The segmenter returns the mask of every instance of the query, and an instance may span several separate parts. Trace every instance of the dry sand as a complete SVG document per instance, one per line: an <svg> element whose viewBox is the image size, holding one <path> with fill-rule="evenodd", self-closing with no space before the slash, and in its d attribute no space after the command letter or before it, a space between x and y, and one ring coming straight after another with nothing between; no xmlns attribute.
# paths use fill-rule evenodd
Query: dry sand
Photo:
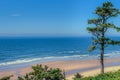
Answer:
<svg viewBox="0 0 120 80"><path fill-rule="evenodd" d="M39 64L48 65L50 67L55 68L59 68L63 70L65 70L67 78L69 79L73 79L71 78L75 75L74 74L78 72L84 76L93 76L100 73L100 61L98 60L63 60L59 61L54 61L41 63ZM32 64L31 66L19 69L15 70L17 69L14 70L0 71L0 78L4 76L14 75L15 76L10 79L12 80L16 80L17 76L20 75L24 75L32 70L31 69ZM118 65L107 65L109 66L105 67L105 72L111 71L115 71L119 69L120 69L120 66ZM110 59L105 59L105 64L112 64L116 62L120 62L120 59L118 58L114 58Z"/></svg>

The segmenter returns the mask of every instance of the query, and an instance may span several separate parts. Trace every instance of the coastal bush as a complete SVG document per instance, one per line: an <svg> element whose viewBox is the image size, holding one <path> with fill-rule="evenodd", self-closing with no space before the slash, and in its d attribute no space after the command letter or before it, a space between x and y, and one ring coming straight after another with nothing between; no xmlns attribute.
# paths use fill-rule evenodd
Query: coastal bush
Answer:
<svg viewBox="0 0 120 80"><path fill-rule="evenodd" d="M11 77L13 77L13 75L9 75L11 76L6 76L0 79L1 80L10 80Z"/></svg>
<svg viewBox="0 0 120 80"><path fill-rule="evenodd" d="M79 78L75 76L74 79L75 80L120 80L120 70L119 70L115 72L110 72L102 74L100 74L96 76L92 77L93 76L83 78Z"/></svg>
<svg viewBox="0 0 120 80"><path fill-rule="evenodd" d="M74 80L82 78L82 75L78 73L77 72L74 76L76 77L72 79L74 79Z"/></svg>
<svg viewBox="0 0 120 80"><path fill-rule="evenodd" d="M33 71L28 73L24 76L23 77L19 76L18 79L19 80L64 80L65 78L63 74L62 75L62 70L61 70L58 68L53 68L55 69L51 68L47 68L49 67L45 65L46 66L44 66L37 64L37 65L32 67Z"/></svg>

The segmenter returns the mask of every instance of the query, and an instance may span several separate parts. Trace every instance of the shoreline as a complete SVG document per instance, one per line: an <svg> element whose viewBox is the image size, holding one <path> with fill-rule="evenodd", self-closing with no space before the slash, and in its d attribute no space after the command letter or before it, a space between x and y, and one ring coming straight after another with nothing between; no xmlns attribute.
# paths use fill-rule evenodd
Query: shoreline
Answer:
<svg viewBox="0 0 120 80"><path fill-rule="evenodd" d="M5 70L5 66L7 71L8 70L10 66L10 69L14 66L12 65L16 66L21 67L19 66L23 67L30 66L30 65L40 63L53 61L68 60L87 60L85 59L89 60L94 59L99 59L100 55L99 57L99 54L94 54L96 55L90 54L92 55L88 54L78 54L80 55L76 54L78 55L74 54L76 55L71 55L67 56L69 55L64 56L66 55L62 56L54 56L40 57L27 58L19 59L20 58L13 60L0 62L0 71ZM114 52L114 54L112 53L107 53L103 56L107 59L108 58L114 58L120 56L120 52L116 52L118 51ZM20 66L22 65L27 65L25 66Z"/></svg>
<svg viewBox="0 0 120 80"><path fill-rule="evenodd" d="M71 57L69 56L70 57L66 56L66 58L59 58L59 57L52 59L50 58L50 59L46 59L45 60L43 59L43 60L36 60L36 61L32 61L32 62L24 62L23 63L21 62L21 63L14 63L13 65L10 60L10 61L11 64L7 64L7 63L9 63L9 62L5 62L6 64L0 65L0 71L6 71L6 70L14 70L14 69L20 69L25 67L28 67L35 64L40 64L41 63L42 64L42 63L47 63L47 62L54 62L54 61L76 61L77 60L77 61L85 61L85 60L99 60L99 58L98 55L95 56L95 55L94 56L84 56L84 57L79 57L80 55L78 57L76 57L77 55L75 55L74 57ZM110 55L109 57L105 57L105 59L113 59L113 58L118 58L118 56L120 57L120 55L115 56L114 55L111 57ZM20 62L20 60L16 60ZM16 61L12 61L12 62L16 62ZM23 59L26 60L26 59ZM64 57L65 57L65 56ZM97 56L97 57L96 56ZM2 64L2 63L1 64Z"/></svg>
<svg viewBox="0 0 120 80"><path fill-rule="evenodd" d="M13 70L14 69L8 70L0 71L0 78L6 76L13 75L15 76L10 79L12 80L16 80L17 76L22 76L31 71L32 71L31 68L32 65L40 64L50 66L48 67L56 68L60 68L61 70L65 70L66 76L66 77L70 79L75 73L80 73L85 76L89 75L93 75L95 72L99 73L100 71L100 61L97 59L92 59L90 60L63 60L51 61L47 62L35 63L29 66L21 68L17 68ZM117 67L117 69L120 69L120 62L119 64L120 60L118 56L117 58L109 58L105 59L105 68L109 69L108 68L111 67L111 68L113 67ZM110 69L107 71L113 71ZM87 74L87 73L91 73L92 74Z"/></svg>

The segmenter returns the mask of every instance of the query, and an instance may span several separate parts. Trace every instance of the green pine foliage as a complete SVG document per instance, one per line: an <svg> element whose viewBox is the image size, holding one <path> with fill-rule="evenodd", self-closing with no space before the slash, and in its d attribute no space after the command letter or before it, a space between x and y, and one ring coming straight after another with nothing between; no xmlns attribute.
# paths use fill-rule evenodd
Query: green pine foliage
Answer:
<svg viewBox="0 0 120 80"><path fill-rule="evenodd" d="M64 80L65 78L62 73L62 71L58 68L53 68L55 69L51 68L47 68L49 67L45 65L46 66L44 66L37 64L37 65L32 67L33 71L29 73L28 72L25 76L21 77L19 75L18 80Z"/></svg>
<svg viewBox="0 0 120 80"><path fill-rule="evenodd" d="M110 72L102 74L96 75L98 76L90 77L80 78L76 78L75 76L74 80L120 80L120 70L119 70L115 72Z"/></svg>
<svg viewBox="0 0 120 80"><path fill-rule="evenodd" d="M100 54L101 66L101 72L104 73L104 58L105 48L109 45L119 45L120 43L120 41L117 41L113 40L106 36L107 31L111 29L115 29L116 31L120 31L120 28L117 26L112 22L111 23L112 18L117 17L119 14L120 16L120 12L119 9L115 8L113 4L110 2L104 2L102 6L97 7L95 11L96 18L95 18L88 20L88 24L92 25L91 26L87 28L88 32L92 34L93 35L92 40L92 45L89 49L89 51L94 51L92 50L98 49L100 50Z"/></svg>

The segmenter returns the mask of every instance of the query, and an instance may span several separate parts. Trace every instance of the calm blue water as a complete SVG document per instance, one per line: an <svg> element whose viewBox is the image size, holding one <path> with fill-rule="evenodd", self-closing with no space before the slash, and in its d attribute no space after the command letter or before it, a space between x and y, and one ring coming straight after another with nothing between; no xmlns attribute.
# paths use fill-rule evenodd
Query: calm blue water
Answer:
<svg viewBox="0 0 120 80"><path fill-rule="evenodd" d="M87 51L89 46L91 45L91 38L87 37L78 37L56 38L41 38L37 37L31 38L24 38L20 37L22 38L0 38L0 66L12 65L14 64L27 63L35 61L42 61L49 60L64 59L73 58L73 59L77 58L79 59L86 58L90 56L93 56L98 57L99 50L93 51L95 52L90 53ZM120 46L111 46L107 48L105 53L106 53L105 57L110 57L120 55ZM120 40L120 37L111 37L116 40Z"/></svg>

